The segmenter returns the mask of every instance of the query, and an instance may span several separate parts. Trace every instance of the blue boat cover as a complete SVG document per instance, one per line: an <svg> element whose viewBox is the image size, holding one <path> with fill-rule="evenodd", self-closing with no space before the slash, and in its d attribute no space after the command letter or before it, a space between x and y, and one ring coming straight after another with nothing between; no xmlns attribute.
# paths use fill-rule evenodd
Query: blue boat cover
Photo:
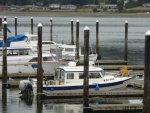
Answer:
<svg viewBox="0 0 150 113"><path fill-rule="evenodd" d="M10 43L16 41L23 41L25 37L25 35L23 34L18 34L20 35L12 36L7 38L7 42L5 43L7 43L7 47L10 47ZM0 47L3 47L3 42L4 41L0 40Z"/></svg>

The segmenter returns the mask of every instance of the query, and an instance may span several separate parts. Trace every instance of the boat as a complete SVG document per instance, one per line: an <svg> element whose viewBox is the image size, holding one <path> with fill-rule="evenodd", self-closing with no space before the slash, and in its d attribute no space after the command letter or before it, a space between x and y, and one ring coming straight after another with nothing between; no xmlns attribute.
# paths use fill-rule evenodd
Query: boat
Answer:
<svg viewBox="0 0 150 113"><path fill-rule="evenodd" d="M55 78L51 80L43 81L43 90L56 91L74 90L83 90L83 80L84 66L76 66L76 63L74 62L69 62L68 66L60 66L56 68L56 73L53 78ZM123 77L125 76L116 77L112 75L106 75L105 76L104 71L102 68L91 65L89 67L88 77L89 75L89 88L90 90L94 90L97 88L100 90L111 90L120 88L126 86L127 86L128 82L134 78L127 76ZM19 88L21 91L25 89L24 86L27 86L24 84L32 84L33 89L35 89L37 88L36 81L37 83L37 79L32 79L28 80L21 80L19 84Z"/></svg>
<svg viewBox="0 0 150 113"><path fill-rule="evenodd" d="M57 47L61 49L62 49L62 59L75 59L75 57L77 53L76 45L68 45L64 44ZM89 61L96 61L97 57L97 56L96 52L95 52L91 50L89 54ZM84 60L84 54L81 54L81 47L79 47L79 58L80 60Z"/></svg>
<svg viewBox="0 0 150 113"><path fill-rule="evenodd" d="M37 54L34 54L30 55L20 55L16 56L18 55L12 56L13 55L7 56L7 73L12 73L10 74L17 73L26 73L31 74L36 72L37 70L38 60L38 56ZM57 55L53 54L42 53L42 67L44 72L48 74L52 74L56 71L53 70L58 66L63 65L67 65L68 62L63 60L57 60L56 56ZM2 67L3 67L2 63L2 59L1 57L0 64L0 68L1 72L0 73L2 73Z"/></svg>
<svg viewBox="0 0 150 113"><path fill-rule="evenodd" d="M27 74L35 73L37 69L38 68L35 68L38 63L38 56L37 52L34 51L31 46L29 46L24 40L22 41L17 41L11 42L9 47L7 47L7 73L29 73ZM55 70L54 69L58 66L63 65L67 65L69 61L61 60L63 59L58 59L56 54L52 54L52 53L46 51L42 51L42 67L45 73L50 74L54 74ZM1 72L0 73L2 73L3 64L2 66L3 61L2 58L4 56L0 56L0 68ZM3 48L0 48L0 50L3 50Z"/></svg>
<svg viewBox="0 0 150 113"><path fill-rule="evenodd" d="M77 49L76 51L76 45L63 44L54 42L55 41L42 41L42 51L47 51L54 54L57 54L58 59L71 60L75 60L75 58L77 51L76 53ZM29 47L31 47L32 51L37 52L37 45L38 41L37 39L37 35L31 34L30 35L27 31L25 34L21 34L14 36L8 37L7 40L7 47L11 47L12 43L13 44L13 45L19 45L17 44L14 42L19 42L20 44L20 41L24 41L27 45ZM97 57L97 54L93 51L92 51L90 46L90 50L89 59L91 61L96 61ZM81 47L79 47L79 54L80 60L83 60L85 55L81 54ZM0 47L2 47L3 43L1 39L0 43ZM14 44L13 43L15 43L16 44Z"/></svg>

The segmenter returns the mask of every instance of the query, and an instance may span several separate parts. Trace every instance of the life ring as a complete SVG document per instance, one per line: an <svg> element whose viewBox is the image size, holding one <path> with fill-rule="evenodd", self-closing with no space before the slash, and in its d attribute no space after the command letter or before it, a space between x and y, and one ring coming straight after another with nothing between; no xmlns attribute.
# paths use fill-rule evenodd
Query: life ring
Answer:
<svg viewBox="0 0 150 113"><path fill-rule="evenodd" d="M50 49L50 53L54 52L53 51L51 47Z"/></svg>

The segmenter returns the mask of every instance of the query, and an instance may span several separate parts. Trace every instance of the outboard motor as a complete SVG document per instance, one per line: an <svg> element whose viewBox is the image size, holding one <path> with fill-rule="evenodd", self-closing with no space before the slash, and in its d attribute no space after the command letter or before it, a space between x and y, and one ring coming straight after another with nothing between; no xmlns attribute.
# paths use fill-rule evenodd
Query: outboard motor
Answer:
<svg viewBox="0 0 150 113"><path fill-rule="evenodd" d="M20 91L19 95L20 94L32 95L33 94L33 90L32 83L31 82L27 80L22 80L24 81L20 81L19 87L21 91Z"/></svg>

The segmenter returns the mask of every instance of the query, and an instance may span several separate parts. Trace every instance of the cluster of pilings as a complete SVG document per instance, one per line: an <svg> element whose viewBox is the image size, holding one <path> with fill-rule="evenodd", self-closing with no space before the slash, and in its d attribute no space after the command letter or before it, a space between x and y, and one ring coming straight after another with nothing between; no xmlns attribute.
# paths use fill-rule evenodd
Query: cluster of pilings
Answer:
<svg viewBox="0 0 150 113"><path fill-rule="evenodd" d="M74 27L73 23L73 19L71 19L71 40L70 44L73 45L75 44L77 49L76 48L76 53L75 58L80 60L79 53L79 29L80 26L78 25L80 24L78 19L77 21L76 19L76 44L74 41L74 36L73 32L74 34L73 25ZM97 55L98 55L97 59L99 60L101 59L100 50L99 34L99 22L100 21L96 20L96 38L95 36L96 42L96 47L95 45ZM126 21L125 24L125 39L124 43L125 41L124 50L124 62L125 60L127 65L128 48L128 21ZM53 41L53 20L54 19L50 18L50 41ZM34 32L34 21L32 16L31 18L31 34L35 33ZM17 17L15 17L15 22L14 20L15 24L14 24L15 26L15 35L19 34L17 32ZM2 28L2 17L0 17L0 31ZM4 21L8 20L7 19L5 15L4 17ZM7 29L8 31L8 28Z"/></svg>

